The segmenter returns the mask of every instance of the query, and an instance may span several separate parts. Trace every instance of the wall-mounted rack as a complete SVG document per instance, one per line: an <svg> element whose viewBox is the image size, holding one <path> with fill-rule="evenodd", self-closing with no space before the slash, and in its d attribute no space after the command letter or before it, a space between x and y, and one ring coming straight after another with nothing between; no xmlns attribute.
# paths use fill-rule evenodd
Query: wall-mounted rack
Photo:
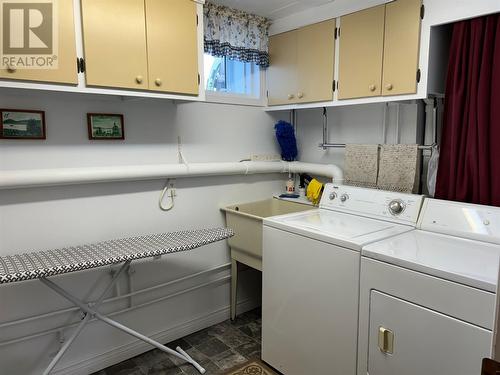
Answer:
<svg viewBox="0 0 500 375"><path fill-rule="evenodd" d="M333 148L345 148L346 146L346 144L340 143L320 143L319 146L320 147L324 148L322 149ZM432 150L434 146L435 145L419 145L418 148L420 150Z"/></svg>
<svg viewBox="0 0 500 375"><path fill-rule="evenodd" d="M318 145L318 146L324 150L326 150L330 148L345 148L347 144L343 143L329 143L328 140L328 125L327 108L323 106L323 142ZM428 145L419 145L418 148L420 150L427 150L431 151L435 146L435 142L434 144Z"/></svg>

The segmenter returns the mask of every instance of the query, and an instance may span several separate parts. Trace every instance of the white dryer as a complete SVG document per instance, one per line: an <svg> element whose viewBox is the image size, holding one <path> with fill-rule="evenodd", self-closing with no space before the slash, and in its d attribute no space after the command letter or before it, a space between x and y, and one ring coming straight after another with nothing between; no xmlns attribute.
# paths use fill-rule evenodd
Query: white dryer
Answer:
<svg viewBox="0 0 500 375"><path fill-rule="evenodd" d="M420 375L424 374L449 375L471 375L481 373L481 359L491 355L495 314L500 246L500 209L496 208L430 199L425 199L417 229L397 236L364 246L362 252L360 290L358 374L383 375Z"/></svg>
<svg viewBox="0 0 500 375"><path fill-rule="evenodd" d="M319 209L264 219L263 238L263 260L262 359L286 375L354 375L356 371L360 250L366 244L409 231L414 229L423 198L418 196L345 186L326 184Z"/></svg>

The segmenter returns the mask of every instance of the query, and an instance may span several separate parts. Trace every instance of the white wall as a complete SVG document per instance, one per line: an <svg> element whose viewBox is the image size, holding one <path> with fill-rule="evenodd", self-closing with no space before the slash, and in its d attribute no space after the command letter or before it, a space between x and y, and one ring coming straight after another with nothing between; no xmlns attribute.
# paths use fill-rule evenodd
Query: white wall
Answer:
<svg viewBox="0 0 500 375"><path fill-rule="evenodd" d="M404 143L417 143L418 124L419 120L417 103L390 103L389 105L383 104L369 104L341 107L332 107L327 109L328 119L328 143L359 143L363 144ZM317 109L297 110L297 136L301 161L308 162L331 163L336 164L342 167L344 163L344 148L333 148L325 150L318 146L322 142L323 132L323 123L322 108ZM386 122L385 139L384 138L384 122ZM396 125L399 121L399 131ZM386 110L386 117L383 116Z"/></svg>
<svg viewBox="0 0 500 375"><path fill-rule="evenodd" d="M126 100L110 97L2 89L0 93L1 107L45 110L48 140L44 141L0 140L0 169L12 169L178 162L177 149L177 136L181 136L185 155L189 162L234 161L246 158L252 153L277 153L272 126L275 120L259 108L194 103L176 104L163 100ZM225 225L219 208L227 204L264 198L283 187L283 176L272 175L184 179L176 181L177 193L175 208L168 213L158 209L158 200L163 181L149 181L25 189L0 191L0 255L34 249L43 249L147 233ZM133 305L196 287L200 288L151 305L126 312L115 317L145 333L154 335L165 342L228 318L229 293L228 250L225 241L188 252L166 256L159 260L134 263L131 279L133 291L207 270L198 276L134 298ZM23 336L49 331L33 339L0 346L1 373L28 375L38 373L59 346L57 334L50 331L81 318L75 311L11 324L11 322L50 312L71 305L35 281L0 286L0 341L5 343ZM63 359L60 367L71 373L88 373L148 349L134 344L134 339L94 321ZM126 141L89 141L87 135L86 112L124 113ZM57 277L53 279L83 298L94 297L99 286L110 277L110 267ZM242 277L241 308L249 308L259 303L260 274L247 270ZM130 307L127 299L105 305L103 311L113 311ZM125 294L130 286L125 277L118 287ZM72 333L67 330L60 330L66 338Z"/></svg>

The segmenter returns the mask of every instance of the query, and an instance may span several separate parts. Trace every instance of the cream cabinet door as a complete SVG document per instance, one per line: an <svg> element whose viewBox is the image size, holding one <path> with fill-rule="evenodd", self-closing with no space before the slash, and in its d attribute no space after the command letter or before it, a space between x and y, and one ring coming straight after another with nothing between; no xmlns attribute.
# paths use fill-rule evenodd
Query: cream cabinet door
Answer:
<svg viewBox="0 0 500 375"><path fill-rule="evenodd" d="M147 59L145 13L144 0L82 0L82 11L84 47L86 66L86 85L136 89L148 89L148 74Z"/></svg>
<svg viewBox="0 0 500 375"><path fill-rule="evenodd" d="M76 47L73 0L58 0L56 4L58 5L58 41L57 56L58 62L57 69L21 69L21 68L10 70L0 69L0 78L16 80L43 81L41 82L59 83L77 85L77 64Z"/></svg>
<svg viewBox="0 0 500 375"><path fill-rule="evenodd" d="M340 30L339 67L339 86L338 99L344 99L377 96L381 95L382 68L384 35L384 27L385 5L381 5L341 17Z"/></svg>
<svg viewBox="0 0 500 375"><path fill-rule="evenodd" d="M146 0L146 15L149 79L149 89L154 90L194 95L198 95L198 49L196 3L191 0Z"/></svg>
<svg viewBox="0 0 500 375"><path fill-rule="evenodd" d="M268 101L269 105L277 105L292 104L297 102L298 82L297 59L297 30L275 35L270 37L269 45L270 63L267 76L268 88Z"/></svg>
<svg viewBox="0 0 500 375"><path fill-rule="evenodd" d="M298 103L325 101L329 101L333 100L333 84L335 43L334 39L335 25L335 20L333 19L301 28L297 32L297 59L298 85L298 91L296 95Z"/></svg>
<svg viewBox="0 0 500 375"><path fill-rule="evenodd" d="M382 95L389 95L409 94L416 93L417 87L416 77L418 66L420 31L421 20L420 17L421 0L399 0L386 4L385 27L384 56L383 65L383 76Z"/></svg>

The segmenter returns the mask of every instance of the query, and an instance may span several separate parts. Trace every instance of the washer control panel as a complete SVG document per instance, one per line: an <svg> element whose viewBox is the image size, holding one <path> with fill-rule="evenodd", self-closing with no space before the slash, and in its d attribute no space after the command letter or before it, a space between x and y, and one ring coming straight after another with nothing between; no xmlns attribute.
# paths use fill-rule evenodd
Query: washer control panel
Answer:
<svg viewBox="0 0 500 375"><path fill-rule="evenodd" d="M394 199L396 200L392 200L389 204L389 209L390 213L394 215L398 215L402 213L406 207L405 202L399 199Z"/></svg>
<svg viewBox="0 0 500 375"><path fill-rule="evenodd" d="M320 208L356 214L398 222L416 224L423 200L423 196L365 188L356 187L344 185L338 185L330 183L325 185L325 187L320 204Z"/></svg>

